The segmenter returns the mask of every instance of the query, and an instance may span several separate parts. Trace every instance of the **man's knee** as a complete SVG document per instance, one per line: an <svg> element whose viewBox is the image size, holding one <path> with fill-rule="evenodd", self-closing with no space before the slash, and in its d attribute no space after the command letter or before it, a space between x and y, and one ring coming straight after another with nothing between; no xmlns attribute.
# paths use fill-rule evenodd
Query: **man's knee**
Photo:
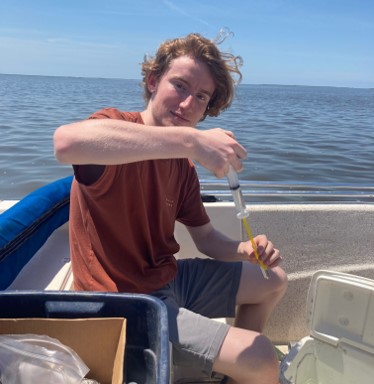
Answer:
<svg viewBox="0 0 374 384"><path fill-rule="evenodd" d="M237 381L241 383L250 382L261 384L264 383L278 383L279 375L279 363L276 356L273 345L269 339L263 335L259 335L257 338L252 350L247 356L243 356L242 365L242 372L243 376Z"/></svg>
<svg viewBox="0 0 374 384"><path fill-rule="evenodd" d="M272 344L270 340L262 334L234 327L230 329L220 352L220 354L214 365L216 371L223 373L232 378L235 382L240 383L272 384L277 382L279 375L279 364Z"/></svg>

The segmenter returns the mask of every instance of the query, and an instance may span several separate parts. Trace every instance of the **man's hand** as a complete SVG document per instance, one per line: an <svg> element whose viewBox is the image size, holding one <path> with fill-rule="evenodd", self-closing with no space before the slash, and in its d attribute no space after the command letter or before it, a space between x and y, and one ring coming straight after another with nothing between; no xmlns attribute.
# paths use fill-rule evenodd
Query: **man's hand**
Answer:
<svg viewBox="0 0 374 384"><path fill-rule="evenodd" d="M259 235L254 237L254 241L257 247L257 251L259 258L268 268L272 268L276 266L281 262L282 258L278 249L276 249L271 241L269 241L265 235ZM250 241L246 241L239 244L238 252L242 254L244 258L255 264L258 264L255 254L254 250Z"/></svg>
<svg viewBox="0 0 374 384"><path fill-rule="evenodd" d="M247 157L247 152L245 148L236 141L234 135L231 131L227 131L220 128L216 128L203 131L197 131L197 140L193 158L197 161L204 167L210 171L219 178L223 177L228 173L230 163L236 171L242 171L242 160Z"/></svg>

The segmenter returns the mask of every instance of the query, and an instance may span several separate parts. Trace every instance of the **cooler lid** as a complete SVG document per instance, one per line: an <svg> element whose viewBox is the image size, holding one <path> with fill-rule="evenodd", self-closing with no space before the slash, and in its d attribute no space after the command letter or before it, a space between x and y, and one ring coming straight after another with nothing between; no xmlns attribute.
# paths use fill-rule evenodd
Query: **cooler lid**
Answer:
<svg viewBox="0 0 374 384"><path fill-rule="evenodd" d="M329 271L318 271L313 275L308 294L307 303L307 322L313 337L330 344L337 345L342 342L367 351L374 354L374 280L344 273Z"/></svg>

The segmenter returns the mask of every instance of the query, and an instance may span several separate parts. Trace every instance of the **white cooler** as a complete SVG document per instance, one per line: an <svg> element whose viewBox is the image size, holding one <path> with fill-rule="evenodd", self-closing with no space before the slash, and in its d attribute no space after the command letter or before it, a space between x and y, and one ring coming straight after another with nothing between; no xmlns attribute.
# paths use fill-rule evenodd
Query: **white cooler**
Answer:
<svg viewBox="0 0 374 384"><path fill-rule="evenodd" d="M307 299L307 320L311 335L303 339L293 347L281 364L281 383L304 384L374 384L374 280L342 273L325 271L318 271L312 278Z"/></svg>

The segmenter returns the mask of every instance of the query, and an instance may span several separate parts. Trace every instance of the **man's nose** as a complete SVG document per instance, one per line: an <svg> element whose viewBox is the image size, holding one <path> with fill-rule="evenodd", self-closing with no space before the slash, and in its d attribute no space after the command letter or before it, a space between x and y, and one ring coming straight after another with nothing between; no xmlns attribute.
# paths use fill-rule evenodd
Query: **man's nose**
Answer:
<svg viewBox="0 0 374 384"><path fill-rule="evenodd" d="M180 107L183 108L187 108L192 106L194 101L194 98L192 94L188 94L180 103Z"/></svg>

